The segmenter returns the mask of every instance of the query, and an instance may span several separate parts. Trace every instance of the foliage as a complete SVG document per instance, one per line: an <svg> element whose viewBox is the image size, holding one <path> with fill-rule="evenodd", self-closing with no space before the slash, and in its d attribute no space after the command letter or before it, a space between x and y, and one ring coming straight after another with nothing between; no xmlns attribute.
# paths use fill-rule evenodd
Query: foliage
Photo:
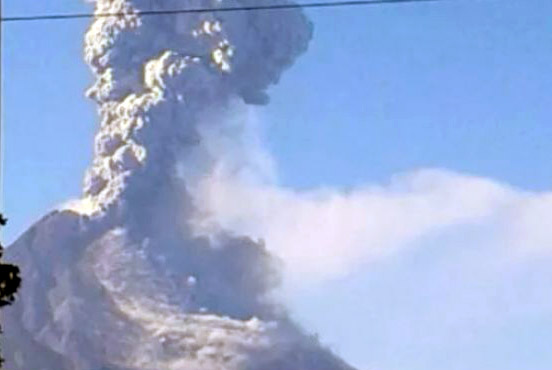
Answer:
<svg viewBox="0 0 552 370"><path fill-rule="evenodd" d="M0 307L4 307L13 303L15 299L15 296L21 284L20 271L18 266L1 262L1 257L2 259L4 248L0 243ZM7 220L0 213L0 226L6 226ZM0 368L4 360L0 355ZM0 326L0 328L0 334L2 331Z"/></svg>

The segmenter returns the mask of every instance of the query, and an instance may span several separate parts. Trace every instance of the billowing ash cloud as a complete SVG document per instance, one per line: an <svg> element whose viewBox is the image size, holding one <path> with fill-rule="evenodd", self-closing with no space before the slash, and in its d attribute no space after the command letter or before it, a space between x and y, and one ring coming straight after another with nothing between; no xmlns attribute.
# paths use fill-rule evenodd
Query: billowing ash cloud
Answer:
<svg viewBox="0 0 552 370"><path fill-rule="evenodd" d="M277 82L282 72L306 49L311 36L311 26L300 11L251 11L150 16L103 17L96 20L86 36L85 57L97 77L96 83L87 93L99 103L102 120L101 129L96 138L94 165L87 174L85 192L93 206L105 209L120 199L126 200L141 195L145 188L168 182L174 171L175 160L197 144L197 128L207 113L232 106L238 98L249 104L262 104L269 101L265 91L269 85ZM132 1L96 1L97 13L130 13L153 6L155 10L182 9L182 1L163 1L136 0ZM215 1L188 1L185 6L191 9L224 7L227 2ZM256 1L234 1L233 6L252 6ZM226 119L224 114L210 119L222 121ZM288 1L274 1L276 5Z"/></svg>
<svg viewBox="0 0 552 370"><path fill-rule="evenodd" d="M85 58L97 79L87 94L98 103L101 122L95 142L93 163L86 174L83 199L40 220L9 249L8 258L20 264L26 280L17 303L7 311L6 330L11 333L5 344L7 369L88 370L107 369L166 370L301 369L318 370L351 369L321 346L314 338L302 333L288 318L285 311L269 299L270 291L279 284L279 262L268 253L263 244L219 230L215 235L196 236L190 224L198 209L191 192L202 177L210 173L219 161L204 146L201 132L207 128L227 127L244 105L268 103L266 91L307 47L312 27L301 11L196 13L161 16L140 16L140 10L183 9L182 0L96 0L95 5L97 14L126 14L97 17L86 34ZM185 1L188 8L223 7L227 1ZM258 2L250 0L234 0L231 6L251 6ZM267 3L284 4L288 0L274 0Z"/></svg>

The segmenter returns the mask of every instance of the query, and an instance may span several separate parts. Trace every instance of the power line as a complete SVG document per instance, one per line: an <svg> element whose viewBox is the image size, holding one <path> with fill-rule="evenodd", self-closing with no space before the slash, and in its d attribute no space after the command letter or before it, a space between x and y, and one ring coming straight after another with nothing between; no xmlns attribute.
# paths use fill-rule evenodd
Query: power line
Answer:
<svg viewBox="0 0 552 370"><path fill-rule="evenodd" d="M213 12L218 13L225 12L283 10L302 8L328 8L341 7L364 6L390 4L440 2L445 0L351 0L349 1L319 2L315 2L299 4L285 4L263 5L238 7L206 8L177 9L171 10L147 10L130 13L101 13L97 14L91 13L48 14L44 15L28 16L13 16L0 18L0 22L6 23L9 22L22 22L56 20L85 19L105 17L122 16L132 14L140 16L154 16L171 15L193 13L200 13Z"/></svg>

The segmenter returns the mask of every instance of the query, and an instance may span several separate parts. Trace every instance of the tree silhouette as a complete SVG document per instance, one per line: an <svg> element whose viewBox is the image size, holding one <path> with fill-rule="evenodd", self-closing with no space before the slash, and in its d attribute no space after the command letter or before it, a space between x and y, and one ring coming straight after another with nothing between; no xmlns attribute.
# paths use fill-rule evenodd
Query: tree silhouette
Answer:
<svg viewBox="0 0 552 370"><path fill-rule="evenodd" d="M4 249L0 243L0 308L12 304L15 299L15 295L21 284L20 271L17 265L2 263L1 260ZM5 226L8 220L0 213L0 227ZM4 361L0 354L0 369ZM1 325L0 327L0 333L2 333Z"/></svg>

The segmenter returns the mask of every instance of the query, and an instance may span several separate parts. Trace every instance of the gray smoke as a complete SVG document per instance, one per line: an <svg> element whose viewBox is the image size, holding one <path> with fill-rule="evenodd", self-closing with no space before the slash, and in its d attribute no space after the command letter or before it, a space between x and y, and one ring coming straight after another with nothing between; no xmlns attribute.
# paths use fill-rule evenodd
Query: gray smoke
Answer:
<svg viewBox="0 0 552 370"><path fill-rule="evenodd" d="M132 205L134 197L138 197L155 185L171 183L176 161L199 144L198 126L205 121L201 118L215 110L220 112L241 100L249 104L265 104L268 100L265 90L269 85L277 82L282 72L306 49L311 36L311 26L301 11L251 11L173 15L160 17L130 15L123 17L105 17L96 19L86 36L85 57L98 80L87 94L99 103L102 122L96 141L94 164L86 176L85 193L93 207L106 210L113 204L122 201ZM96 1L97 13L131 12L152 7L156 10L182 9L182 1ZM190 8L218 8L228 3L220 1L188 1L185 5ZM233 1L232 6L252 6L256 1ZM224 125L225 118L223 113L220 117L210 117ZM281 5L288 1L274 1Z"/></svg>
<svg viewBox="0 0 552 370"><path fill-rule="evenodd" d="M198 209L193 196L194 182L209 173L218 160L210 150L202 150L205 127L226 126L243 104L267 104L266 91L307 47L313 27L300 10L193 13L164 16L141 16L138 11L182 9L182 0L96 0L95 5L97 14L126 13L122 16L97 17L86 34L85 58L97 80L86 94L98 103L101 125L95 139L94 160L85 177L83 199L40 220L9 249L8 258L21 265L25 281L18 303L7 311L6 329L10 334L5 344L8 369L88 370L107 369L165 370L302 369L316 370L351 369L290 321L285 310L270 299L270 292L280 283L279 262L267 252L264 245L219 229L215 237L194 235L192 221ZM186 1L188 8L223 7L230 1ZM247 0L234 0L231 6L251 6L258 2ZM285 4L288 0L276 0L262 3Z"/></svg>

